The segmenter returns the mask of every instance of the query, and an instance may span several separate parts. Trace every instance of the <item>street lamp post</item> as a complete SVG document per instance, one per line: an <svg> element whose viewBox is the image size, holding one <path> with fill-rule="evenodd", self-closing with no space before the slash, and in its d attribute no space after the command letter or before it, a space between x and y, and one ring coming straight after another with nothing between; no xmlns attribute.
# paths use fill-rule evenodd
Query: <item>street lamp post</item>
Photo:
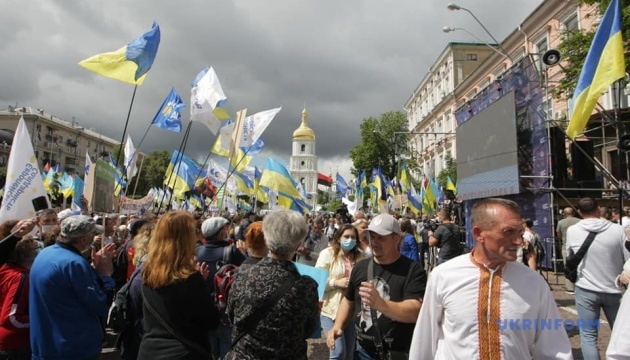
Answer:
<svg viewBox="0 0 630 360"><path fill-rule="evenodd" d="M448 26L444 26L443 29L443 33L447 33L459 30L463 31L467 33L478 41L482 43L500 55L509 59L512 60L510 56L506 53L497 49L495 46L493 46L485 41L481 39L469 31L464 28L458 27L456 28ZM496 45L500 47L500 45L496 44Z"/></svg>
<svg viewBox="0 0 630 360"><path fill-rule="evenodd" d="M447 6L448 9L452 11L463 10L469 13L475 20L492 39L506 55L512 62L512 59L503 48L500 43L485 26L475 15L472 11L466 8L465 8L453 3L449 3Z"/></svg>

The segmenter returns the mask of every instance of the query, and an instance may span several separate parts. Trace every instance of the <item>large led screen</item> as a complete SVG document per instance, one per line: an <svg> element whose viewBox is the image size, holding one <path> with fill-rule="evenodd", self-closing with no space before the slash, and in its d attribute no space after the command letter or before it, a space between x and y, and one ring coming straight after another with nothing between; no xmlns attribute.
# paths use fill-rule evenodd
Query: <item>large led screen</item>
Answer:
<svg viewBox="0 0 630 360"><path fill-rule="evenodd" d="M459 126L456 131L457 147L458 197L465 200L499 196L519 193L519 181L515 100L514 91L506 94L501 98Z"/></svg>

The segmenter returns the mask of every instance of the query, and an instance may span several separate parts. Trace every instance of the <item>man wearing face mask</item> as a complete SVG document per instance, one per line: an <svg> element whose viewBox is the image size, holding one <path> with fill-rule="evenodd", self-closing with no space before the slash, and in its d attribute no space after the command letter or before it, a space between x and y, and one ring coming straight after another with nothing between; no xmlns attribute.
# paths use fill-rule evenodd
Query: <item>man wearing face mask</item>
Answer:
<svg viewBox="0 0 630 360"><path fill-rule="evenodd" d="M41 210L37 213L37 217L39 230L37 234L37 240L43 245L48 245L54 243L54 241L48 241L50 236L57 230L59 226L59 222L58 215L54 209L45 209Z"/></svg>
<svg viewBox="0 0 630 360"><path fill-rule="evenodd" d="M35 260L31 269L29 292L29 311L31 332L30 336L33 359L90 359L98 357L102 349L105 320L108 308L108 293L114 290L114 280L110 277L113 271L112 260L115 253L115 244L107 245L97 252L91 246L95 235L103 232L103 228L95 224L94 219L81 215L69 217L62 221L60 238L56 244L42 250ZM92 265L86 261L81 253L92 249Z"/></svg>

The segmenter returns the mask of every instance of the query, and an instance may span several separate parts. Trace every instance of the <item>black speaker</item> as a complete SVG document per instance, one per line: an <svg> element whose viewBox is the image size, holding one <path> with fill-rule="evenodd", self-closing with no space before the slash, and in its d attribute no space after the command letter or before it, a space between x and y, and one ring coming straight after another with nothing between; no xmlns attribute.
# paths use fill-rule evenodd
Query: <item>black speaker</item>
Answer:
<svg viewBox="0 0 630 360"><path fill-rule="evenodd" d="M595 166L592 161L587 158L581 150L576 147L578 146L587 153L589 157L594 158L594 143L591 141L578 141L571 143L571 154L573 173L573 178L578 181L595 181Z"/></svg>
<svg viewBox="0 0 630 360"><path fill-rule="evenodd" d="M555 188L564 188L567 180L567 166L566 145L564 132L557 126L550 127L550 134L551 162L551 166L553 178L553 184Z"/></svg>

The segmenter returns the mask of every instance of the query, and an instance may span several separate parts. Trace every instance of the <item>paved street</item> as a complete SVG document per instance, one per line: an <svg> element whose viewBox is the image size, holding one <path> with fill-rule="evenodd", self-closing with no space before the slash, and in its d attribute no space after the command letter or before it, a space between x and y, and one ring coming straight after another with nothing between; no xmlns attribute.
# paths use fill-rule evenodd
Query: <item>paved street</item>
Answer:
<svg viewBox="0 0 630 360"><path fill-rule="evenodd" d="M561 314L564 319L571 319L575 321L577 318L577 314L574 301L574 296L564 291L564 278L562 274L555 275L550 272L548 276L548 281L552 288L553 293L557 303L560 308ZM328 358L328 351L323 339L311 339L309 343L308 358L312 360L323 360ZM604 354L610 337L610 328L602 312L599 341L601 356L605 358ZM112 333L108 337L101 359L106 360L115 360L120 359L118 352L112 347L116 337ZM575 360L579 360L583 359L580 348L580 338L577 330L573 330L568 332L571 343ZM548 275L543 272L544 277Z"/></svg>

